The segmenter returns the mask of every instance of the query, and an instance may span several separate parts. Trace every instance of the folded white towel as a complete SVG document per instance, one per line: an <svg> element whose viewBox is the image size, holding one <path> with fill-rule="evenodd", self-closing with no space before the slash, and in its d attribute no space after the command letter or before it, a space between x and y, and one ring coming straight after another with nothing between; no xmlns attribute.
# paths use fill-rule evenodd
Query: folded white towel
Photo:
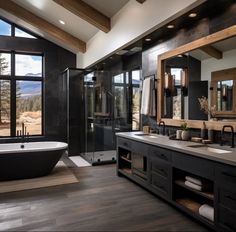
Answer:
<svg viewBox="0 0 236 232"><path fill-rule="evenodd" d="M214 209L213 207L208 205L209 204L206 204L202 205L199 209L199 214L204 217L213 222L214 220Z"/></svg>
<svg viewBox="0 0 236 232"><path fill-rule="evenodd" d="M195 190L202 191L202 186L200 186L191 182L187 181L183 182L185 183L185 185Z"/></svg>
<svg viewBox="0 0 236 232"><path fill-rule="evenodd" d="M202 186L203 183L201 179L200 178L196 178L191 176L186 176L185 179L190 182L200 186Z"/></svg>
<svg viewBox="0 0 236 232"><path fill-rule="evenodd" d="M143 85L142 93L141 110L141 114L146 115L150 114L149 113L151 91L151 78L146 78L145 80L144 78Z"/></svg>

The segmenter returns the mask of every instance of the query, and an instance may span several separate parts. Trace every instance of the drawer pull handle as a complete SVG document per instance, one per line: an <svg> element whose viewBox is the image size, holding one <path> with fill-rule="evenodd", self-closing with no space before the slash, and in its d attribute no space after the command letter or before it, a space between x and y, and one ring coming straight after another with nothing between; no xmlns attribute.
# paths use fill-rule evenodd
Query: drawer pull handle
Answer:
<svg viewBox="0 0 236 232"><path fill-rule="evenodd" d="M236 199L230 196L231 195L226 195L226 199L227 198L233 201L236 201Z"/></svg>
<svg viewBox="0 0 236 232"><path fill-rule="evenodd" d="M236 176L235 175L224 172L221 173L229 177L236 178Z"/></svg>
<svg viewBox="0 0 236 232"><path fill-rule="evenodd" d="M167 192L164 186L156 184L155 184L158 188L165 192Z"/></svg>
<svg viewBox="0 0 236 232"><path fill-rule="evenodd" d="M160 174L166 176L167 176L167 174L165 170L163 169L157 169L153 170Z"/></svg>
<svg viewBox="0 0 236 232"><path fill-rule="evenodd" d="M161 158L162 158L166 160L168 160L168 159L165 154L160 153L162 154L160 154Z"/></svg>
<svg viewBox="0 0 236 232"><path fill-rule="evenodd" d="M227 228L233 231L234 231L234 228L232 227L227 223L223 222L223 225Z"/></svg>

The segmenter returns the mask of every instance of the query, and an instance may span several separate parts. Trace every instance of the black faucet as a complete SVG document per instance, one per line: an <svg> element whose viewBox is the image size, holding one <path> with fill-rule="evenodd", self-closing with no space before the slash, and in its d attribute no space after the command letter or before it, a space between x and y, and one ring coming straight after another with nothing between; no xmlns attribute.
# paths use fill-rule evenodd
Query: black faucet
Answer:
<svg viewBox="0 0 236 232"><path fill-rule="evenodd" d="M22 138L22 143L26 142L25 141L25 133L26 129L24 125L24 123L22 123L22 135L21 140Z"/></svg>
<svg viewBox="0 0 236 232"><path fill-rule="evenodd" d="M220 144L222 147L224 140L223 140L225 129L226 128L230 128L231 130L231 147L234 148L234 130L233 126L229 125L224 125L221 132L221 140Z"/></svg>
<svg viewBox="0 0 236 232"><path fill-rule="evenodd" d="M24 142L25 144L27 137L29 140L29 133L27 133L26 128L24 123L22 123L22 130L17 130L17 137L20 137L21 142L22 144L21 143L21 148L24 148Z"/></svg>
<svg viewBox="0 0 236 232"><path fill-rule="evenodd" d="M165 122L161 120L159 123L159 128L162 124L163 126L162 135L165 135Z"/></svg>

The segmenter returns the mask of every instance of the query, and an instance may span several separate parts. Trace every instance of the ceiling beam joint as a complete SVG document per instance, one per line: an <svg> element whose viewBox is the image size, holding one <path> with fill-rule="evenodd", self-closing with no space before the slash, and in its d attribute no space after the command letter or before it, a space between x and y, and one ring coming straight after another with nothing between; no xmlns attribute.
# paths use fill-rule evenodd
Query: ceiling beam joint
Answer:
<svg viewBox="0 0 236 232"><path fill-rule="evenodd" d="M110 18L100 12L83 1L81 0L52 0L63 7L72 13L96 27L100 30L105 31L103 32L108 33L110 30L111 29L111 25Z"/></svg>
<svg viewBox="0 0 236 232"><path fill-rule="evenodd" d="M206 45L208 46L201 47L200 49L207 54L212 57L218 59L222 59L223 57L223 56L222 52L210 45Z"/></svg>

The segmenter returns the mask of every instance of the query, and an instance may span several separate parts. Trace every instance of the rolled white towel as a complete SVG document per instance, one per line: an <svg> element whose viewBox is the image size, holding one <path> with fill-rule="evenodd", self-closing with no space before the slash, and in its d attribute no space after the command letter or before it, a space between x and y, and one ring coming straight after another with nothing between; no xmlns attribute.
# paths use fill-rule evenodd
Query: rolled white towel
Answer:
<svg viewBox="0 0 236 232"><path fill-rule="evenodd" d="M214 209L213 207L208 205L209 204L206 204L202 205L199 209L199 214L204 217L213 222L214 220Z"/></svg>
<svg viewBox="0 0 236 232"><path fill-rule="evenodd" d="M187 181L183 182L185 183L185 185L195 190L202 191L202 186L200 186L191 182Z"/></svg>
<svg viewBox="0 0 236 232"><path fill-rule="evenodd" d="M186 176L185 179L190 182L200 186L202 186L203 183L201 179L200 178L196 178L191 176Z"/></svg>

